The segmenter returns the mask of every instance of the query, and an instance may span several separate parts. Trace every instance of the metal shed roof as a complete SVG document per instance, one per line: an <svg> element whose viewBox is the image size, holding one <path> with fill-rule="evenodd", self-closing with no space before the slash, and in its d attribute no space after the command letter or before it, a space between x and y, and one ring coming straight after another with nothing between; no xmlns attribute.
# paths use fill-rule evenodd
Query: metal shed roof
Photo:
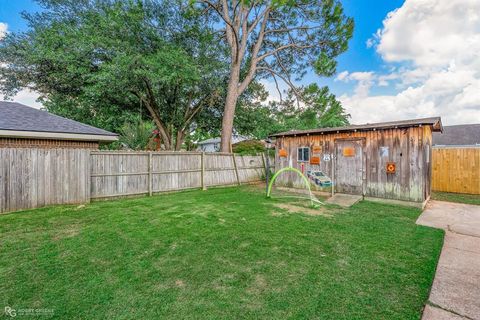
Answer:
<svg viewBox="0 0 480 320"><path fill-rule="evenodd" d="M0 101L0 136L25 136L28 131L31 138L68 139L70 138L75 140L80 138L79 135L81 135L83 140L95 140L112 141L117 140L117 134L72 120L55 115L42 110L29 107L20 103Z"/></svg>
<svg viewBox="0 0 480 320"><path fill-rule="evenodd" d="M434 132L442 132L443 129L440 117L431 117L427 118L406 120L386 122L376 123L370 123L359 125L352 125L340 127L322 128L306 130L294 130L272 134L271 137L293 136L298 135L323 134L342 132L368 131L373 130L392 129L401 128L405 128L423 125L428 125L432 126Z"/></svg>

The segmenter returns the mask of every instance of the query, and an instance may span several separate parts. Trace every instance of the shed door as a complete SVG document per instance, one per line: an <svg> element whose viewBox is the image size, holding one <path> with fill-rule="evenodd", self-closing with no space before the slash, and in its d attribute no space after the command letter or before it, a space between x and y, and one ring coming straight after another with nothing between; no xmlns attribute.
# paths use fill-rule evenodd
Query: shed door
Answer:
<svg viewBox="0 0 480 320"><path fill-rule="evenodd" d="M335 179L334 183L336 186L336 191L341 193L358 194L363 195L363 181L364 165L363 144L363 140L336 140L335 145L336 154L335 161Z"/></svg>

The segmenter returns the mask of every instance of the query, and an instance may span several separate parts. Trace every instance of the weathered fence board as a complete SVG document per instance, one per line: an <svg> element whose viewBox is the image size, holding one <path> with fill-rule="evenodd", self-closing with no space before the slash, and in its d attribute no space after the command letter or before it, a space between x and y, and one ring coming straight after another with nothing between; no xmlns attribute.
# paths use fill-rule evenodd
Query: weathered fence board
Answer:
<svg viewBox="0 0 480 320"><path fill-rule="evenodd" d="M242 156L225 153L177 152L112 152L96 151L91 153L91 198L103 198L128 195L179 190L212 186L231 185L262 180L265 172L262 156Z"/></svg>
<svg viewBox="0 0 480 320"><path fill-rule="evenodd" d="M184 154L180 153L172 154L168 154L154 153L152 156L152 176L153 174L152 188L153 192L157 192L188 189L191 188L201 188L201 153L193 154Z"/></svg>
<svg viewBox="0 0 480 320"><path fill-rule="evenodd" d="M432 151L432 190L437 191L459 193L480 194L480 147L435 147Z"/></svg>
<svg viewBox="0 0 480 320"><path fill-rule="evenodd" d="M0 148L0 212L12 211L54 204L85 203L91 199L113 197L179 190L253 182L263 179L265 170L262 156L242 156L225 153L179 152L151 152L95 151L78 149Z"/></svg>
<svg viewBox="0 0 480 320"><path fill-rule="evenodd" d="M57 204L80 203L88 202L90 198L90 180L88 164L89 150L77 149L52 149L30 148L0 148L0 212L6 212Z"/></svg>
<svg viewBox="0 0 480 320"><path fill-rule="evenodd" d="M138 194L148 192L148 153L114 153L110 152L100 153L92 152L90 158L91 182L91 198L115 195L125 195Z"/></svg>

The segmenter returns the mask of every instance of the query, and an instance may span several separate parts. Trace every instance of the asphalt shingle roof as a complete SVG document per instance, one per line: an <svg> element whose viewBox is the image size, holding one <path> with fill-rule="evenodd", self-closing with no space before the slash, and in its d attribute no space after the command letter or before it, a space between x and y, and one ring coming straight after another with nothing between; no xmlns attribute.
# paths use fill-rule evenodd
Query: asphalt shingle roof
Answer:
<svg viewBox="0 0 480 320"><path fill-rule="evenodd" d="M480 124L466 124L468 125L463 125L445 126L443 133L433 133L433 145L480 145Z"/></svg>
<svg viewBox="0 0 480 320"><path fill-rule="evenodd" d="M28 131L41 132L47 132L96 135L101 135L116 136L116 134L111 132L88 125L52 114L45 111L29 107L20 103L12 102L0 101L0 130Z"/></svg>

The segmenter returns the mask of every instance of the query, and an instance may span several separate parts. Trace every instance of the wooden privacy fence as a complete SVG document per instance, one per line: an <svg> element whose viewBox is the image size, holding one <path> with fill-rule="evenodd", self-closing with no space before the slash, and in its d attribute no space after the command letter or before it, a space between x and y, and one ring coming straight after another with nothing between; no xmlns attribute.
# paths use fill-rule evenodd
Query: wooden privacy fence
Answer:
<svg viewBox="0 0 480 320"><path fill-rule="evenodd" d="M434 147L432 150L432 190L437 191L459 193L480 194L480 147Z"/></svg>
<svg viewBox="0 0 480 320"><path fill-rule="evenodd" d="M232 185L253 182L263 179L265 172L264 156L243 156L225 153L173 152L133 152L93 151L82 149L0 148L0 213L57 204L87 203L92 199L154 193L212 186Z"/></svg>
<svg viewBox="0 0 480 320"><path fill-rule="evenodd" d="M5 212L56 204L81 203L88 202L90 197L89 150L75 149L8 148L0 148L0 212Z"/></svg>
<svg viewBox="0 0 480 320"><path fill-rule="evenodd" d="M263 156L242 156L226 153L173 152L107 152L100 151L91 153L90 161L91 173L91 199L141 194L151 194L157 192L173 191L212 186L231 185L257 181L261 180L265 173Z"/></svg>

